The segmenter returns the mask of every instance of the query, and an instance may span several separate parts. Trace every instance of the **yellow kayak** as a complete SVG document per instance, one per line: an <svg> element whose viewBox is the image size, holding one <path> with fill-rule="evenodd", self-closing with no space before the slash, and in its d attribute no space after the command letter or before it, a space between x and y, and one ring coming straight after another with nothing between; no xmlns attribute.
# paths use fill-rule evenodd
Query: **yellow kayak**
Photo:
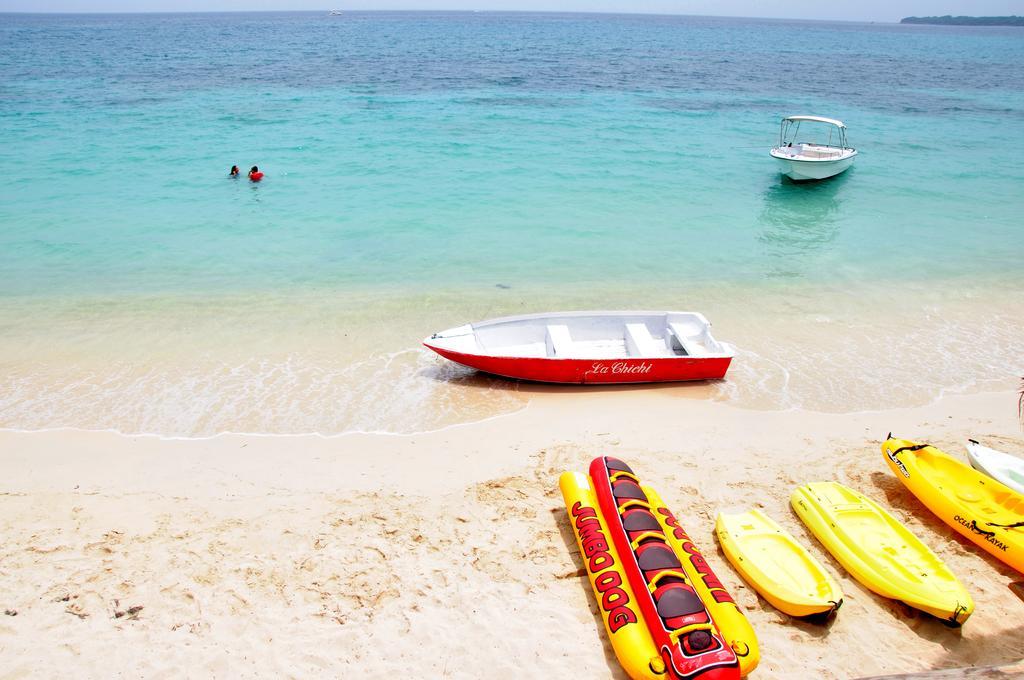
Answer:
<svg viewBox="0 0 1024 680"><path fill-rule="evenodd" d="M800 617L831 614L842 605L843 592L820 563L789 534L762 512L755 510L738 514L718 514L715 530L724 554L744 579L773 606L791 616Z"/></svg>
<svg viewBox="0 0 1024 680"><path fill-rule="evenodd" d="M798 487L791 496L791 504L800 518L817 538L854 578L879 595L900 601L941 619L949 626L961 626L974 610L973 600L950 570L929 548L887 512L866 497L835 482L817 482Z"/></svg>
<svg viewBox="0 0 1024 680"><path fill-rule="evenodd" d="M929 445L906 440L890 438L882 444L882 450L890 467L900 481L925 505L943 521L959 533L1019 572L1024 573L1024 496L999 482Z"/></svg>

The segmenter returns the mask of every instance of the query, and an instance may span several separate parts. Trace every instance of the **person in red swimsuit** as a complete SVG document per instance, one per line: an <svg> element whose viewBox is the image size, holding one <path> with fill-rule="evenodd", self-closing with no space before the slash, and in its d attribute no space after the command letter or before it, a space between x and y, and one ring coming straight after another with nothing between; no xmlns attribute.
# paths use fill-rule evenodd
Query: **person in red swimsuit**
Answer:
<svg viewBox="0 0 1024 680"><path fill-rule="evenodd" d="M259 170L257 166L252 166L252 167L248 174L248 178L253 182L258 182L263 179L264 173Z"/></svg>

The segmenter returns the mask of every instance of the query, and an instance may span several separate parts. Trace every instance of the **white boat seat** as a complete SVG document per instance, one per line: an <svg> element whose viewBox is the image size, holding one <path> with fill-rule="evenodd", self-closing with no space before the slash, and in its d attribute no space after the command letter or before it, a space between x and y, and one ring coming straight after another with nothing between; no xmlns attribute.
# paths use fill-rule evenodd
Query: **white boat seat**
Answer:
<svg viewBox="0 0 1024 680"><path fill-rule="evenodd" d="M545 341L547 357L566 357L571 356L573 347L573 342L567 325L547 325Z"/></svg>
<svg viewBox="0 0 1024 680"><path fill-rule="evenodd" d="M628 356L647 357L665 356L665 344L654 339L644 323L626 323L625 328L625 339Z"/></svg>
<svg viewBox="0 0 1024 680"><path fill-rule="evenodd" d="M680 324L676 323L669 323L668 327L684 351L688 356L700 356L708 353L698 344L688 339L686 332Z"/></svg>

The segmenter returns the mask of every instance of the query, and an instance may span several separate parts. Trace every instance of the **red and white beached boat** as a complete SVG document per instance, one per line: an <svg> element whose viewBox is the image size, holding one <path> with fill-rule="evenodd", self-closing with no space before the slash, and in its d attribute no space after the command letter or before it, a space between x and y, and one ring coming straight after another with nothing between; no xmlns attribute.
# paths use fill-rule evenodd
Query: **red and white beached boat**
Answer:
<svg viewBox="0 0 1024 680"><path fill-rule="evenodd" d="M634 383L718 379L723 378L734 355L734 348L711 337L709 321L697 312L597 311L535 314L494 319L441 331L424 340L423 344L449 360L485 372L511 378L542 382L588 384Z"/></svg>

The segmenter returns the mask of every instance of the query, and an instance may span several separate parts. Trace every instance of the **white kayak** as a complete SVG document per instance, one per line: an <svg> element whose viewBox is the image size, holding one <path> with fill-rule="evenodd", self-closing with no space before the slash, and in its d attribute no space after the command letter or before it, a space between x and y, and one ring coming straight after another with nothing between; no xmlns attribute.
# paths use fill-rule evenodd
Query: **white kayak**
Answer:
<svg viewBox="0 0 1024 680"><path fill-rule="evenodd" d="M984 446L975 440L968 440L967 448L969 461L974 468L1019 493L1024 495L1024 459Z"/></svg>

